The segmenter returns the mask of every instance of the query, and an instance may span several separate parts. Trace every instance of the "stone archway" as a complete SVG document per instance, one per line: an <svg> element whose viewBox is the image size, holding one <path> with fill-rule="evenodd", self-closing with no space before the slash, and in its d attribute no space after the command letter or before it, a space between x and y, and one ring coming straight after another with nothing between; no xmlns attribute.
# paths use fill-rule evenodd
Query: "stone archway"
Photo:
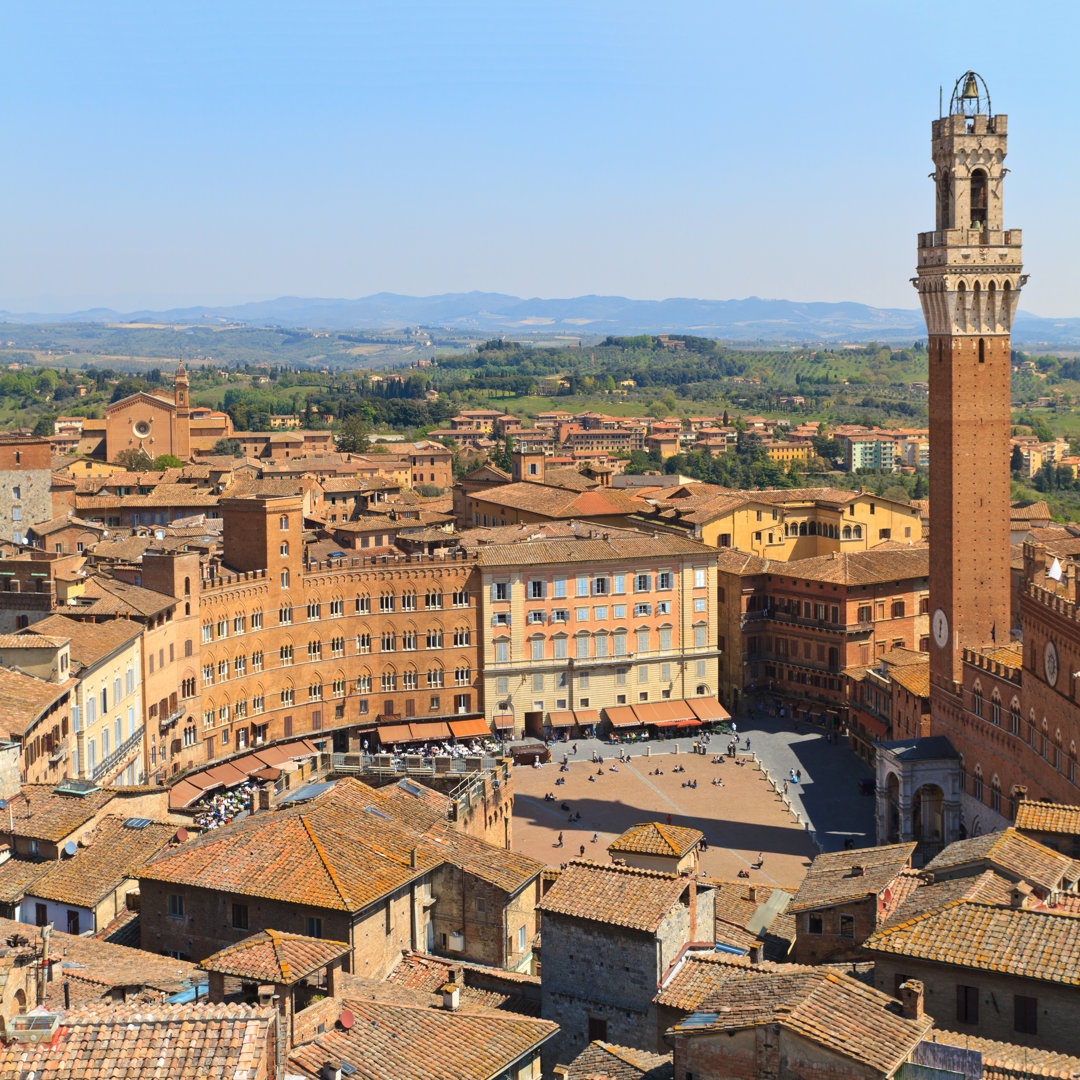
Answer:
<svg viewBox="0 0 1080 1080"><path fill-rule="evenodd" d="M895 843L900 841L901 832L900 825L900 781L896 773L890 771L887 776L885 797L886 807L886 833L889 843Z"/></svg>
<svg viewBox="0 0 1080 1080"><path fill-rule="evenodd" d="M912 830L914 838L919 842L937 844L941 844L944 834L944 792L938 784L926 783L919 787L914 794L912 801Z"/></svg>

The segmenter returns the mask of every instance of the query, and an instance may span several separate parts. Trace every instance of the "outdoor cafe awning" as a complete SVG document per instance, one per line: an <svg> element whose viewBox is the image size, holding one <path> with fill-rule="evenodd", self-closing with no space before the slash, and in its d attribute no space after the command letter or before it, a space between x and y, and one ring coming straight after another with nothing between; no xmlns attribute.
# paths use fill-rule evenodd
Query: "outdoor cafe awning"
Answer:
<svg viewBox="0 0 1080 1080"><path fill-rule="evenodd" d="M688 698L687 703L701 722L712 722L730 720L730 714L719 702L716 697Z"/></svg>
<svg viewBox="0 0 1080 1080"><path fill-rule="evenodd" d="M600 714L598 710L575 710L573 714L576 724L580 727L594 727L600 723Z"/></svg>
<svg viewBox="0 0 1080 1080"><path fill-rule="evenodd" d="M701 726L702 722L696 718L694 719L667 720L661 721L654 721L653 726L666 729L681 729Z"/></svg>
<svg viewBox="0 0 1080 1080"><path fill-rule="evenodd" d="M488 736L491 732L487 723L482 717L463 720L453 720L448 723L452 734L457 738L464 738Z"/></svg>
<svg viewBox="0 0 1080 1080"><path fill-rule="evenodd" d="M642 723L631 706L608 707L605 711L608 722L615 728L639 727Z"/></svg>
<svg viewBox="0 0 1080 1080"><path fill-rule="evenodd" d="M514 728L514 719L513 714L504 713L493 715L493 723L496 728L503 729Z"/></svg>
<svg viewBox="0 0 1080 1080"><path fill-rule="evenodd" d="M413 733L413 739L420 740L450 739L451 734L450 729L445 721L433 721L418 723L414 722L409 725Z"/></svg>
<svg viewBox="0 0 1080 1080"><path fill-rule="evenodd" d="M567 728L573 726L575 722L574 714L570 711L554 711L549 714L549 723L552 728Z"/></svg>
<svg viewBox="0 0 1080 1080"><path fill-rule="evenodd" d="M413 741L410 725L406 724L379 725L376 729L380 740L384 745Z"/></svg>

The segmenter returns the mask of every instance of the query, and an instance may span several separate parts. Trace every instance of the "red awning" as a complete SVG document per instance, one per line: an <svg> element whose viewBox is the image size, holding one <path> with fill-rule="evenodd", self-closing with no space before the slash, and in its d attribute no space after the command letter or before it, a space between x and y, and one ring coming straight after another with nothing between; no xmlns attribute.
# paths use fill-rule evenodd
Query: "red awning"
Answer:
<svg viewBox="0 0 1080 1080"><path fill-rule="evenodd" d="M203 776L227 787L237 785L247 779L247 773L229 762L224 762L206 771Z"/></svg>
<svg viewBox="0 0 1080 1080"><path fill-rule="evenodd" d="M185 808L200 798L203 793L202 789L185 779L180 781L171 787L169 791L169 806L172 810Z"/></svg>
<svg viewBox="0 0 1080 1080"><path fill-rule="evenodd" d="M640 726L642 722L635 713L634 709L629 706L608 707L605 711L606 717L613 727L620 728Z"/></svg>
<svg viewBox="0 0 1080 1080"><path fill-rule="evenodd" d="M496 714L493 718L493 723L496 728L506 729L515 727L513 714Z"/></svg>
<svg viewBox="0 0 1080 1080"><path fill-rule="evenodd" d="M291 761L293 756L290 749L282 746L272 746L261 749L254 755L267 765L276 767Z"/></svg>
<svg viewBox="0 0 1080 1080"><path fill-rule="evenodd" d="M574 714L570 711L557 711L549 713L549 723L551 727L560 728L573 726L575 722Z"/></svg>
<svg viewBox="0 0 1080 1080"><path fill-rule="evenodd" d="M449 726L452 733L456 738L467 738L481 736L487 736L491 734L490 728L485 720L481 718L475 718L464 720L450 721Z"/></svg>
<svg viewBox="0 0 1080 1080"><path fill-rule="evenodd" d="M696 719L685 719L681 720L669 720L652 722L654 727L667 729L676 728L688 728L701 726L701 721Z"/></svg>
<svg viewBox="0 0 1080 1080"><path fill-rule="evenodd" d="M271 766L266 766L251 774L251 778L266 782L276 781L282 774L281 769Z"/></svg>
<svg viewBox="0 0 1080 1080"><path fill-rule="evenodd" d="M394 725L381 725L376 729L381 742L386 745L402 742L408 742L413 740L412 732L408 724L398 724Z"/></svg>
<svg viewBox="0 0 1080 1080"><path fill-rule="evenodd" d="M600 723L600 715L599 710L574 710L574 717L575 721L579 727L592 727Z"/></svg>
<svg viewBox="0 0 1080 1080"><path fill-rule="evenodd" d="M451 735L450 729L444 721L435 721L420 723L415 722L410 725L414 739L420 741L424 740L449 739Z"/></svg>
<svg viewBox="0 0 1080 1080"><path fill-rule="evenodd" d="M687 703L700 720L707 723L717 721L730 720L730 713L721 705L716 697L703 697L701 698L688 699Z"/></svg>

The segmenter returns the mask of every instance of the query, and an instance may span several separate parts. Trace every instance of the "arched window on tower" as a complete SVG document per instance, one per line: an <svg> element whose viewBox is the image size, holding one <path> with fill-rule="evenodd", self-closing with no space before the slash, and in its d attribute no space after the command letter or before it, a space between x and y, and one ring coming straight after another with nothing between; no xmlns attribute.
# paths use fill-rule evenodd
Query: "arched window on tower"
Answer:
<svg viewBox="0 0 1080 1080"><path fill-rule="evenodd" d="M970 212L972 228L985 229L987 225L987 202L988 192L987 173L982 169L976 169L972 172L970 184Z"/></svg>
<svg viewBox="0 0 1080 1080"><path fill-rule="evenodd" d="M981 364L985 363L985 339L980 338L978 344L978 362Z"/></svg>
<svg viewBox="0 0 1080 1080"><path fill-rule="evenodd" d="M950 193L950 175L948 170L942 170L938 179L938 198L940 213L940 230L946 230L952 228L952 207Z"/></svg>

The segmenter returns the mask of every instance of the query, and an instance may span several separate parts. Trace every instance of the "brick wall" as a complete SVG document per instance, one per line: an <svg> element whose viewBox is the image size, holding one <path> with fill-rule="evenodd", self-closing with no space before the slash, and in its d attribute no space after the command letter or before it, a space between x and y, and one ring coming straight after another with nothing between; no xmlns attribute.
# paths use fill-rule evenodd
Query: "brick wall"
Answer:
<svg viewBox="0 0 1080 1080"><path fill-rule="evenodd" d="M1080 987L1071 987L995 973L872 953L875 963L874 985L883 992L896 995L898 985L911 977L923 981L925 989L925 1009L939 1028L1074 1055L1080 1054L1080 1028L1076 1023L1080 1002ZM1037 1032L1033 1034L1018 1031L1015 1022L1015 999L1017 995L1036 998ZM963 1023L957 1016L957 985L976 987L978 991L978 1023Z"/></svg>
<svg viewBox="0 0 1080 1080"><path fill-rule="evenodd" d="M878 896L871 895L858 901L799 913L796 917L796 938L793 961L802 964L816 964L848 960L865 959L860 946L875 931L878 905ZM809 933L811 917L820 918L823 932L819 934ZM841 933L841 920L851 928L851 937Z"/></svg>

